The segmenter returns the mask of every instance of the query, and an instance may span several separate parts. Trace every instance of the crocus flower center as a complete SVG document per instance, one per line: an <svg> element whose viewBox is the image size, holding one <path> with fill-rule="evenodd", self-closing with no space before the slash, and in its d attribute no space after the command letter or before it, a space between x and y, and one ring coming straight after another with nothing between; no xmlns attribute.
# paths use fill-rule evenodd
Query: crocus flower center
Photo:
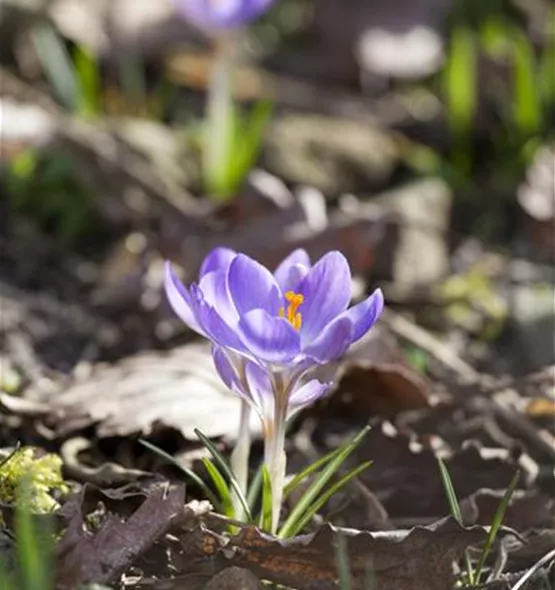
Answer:
<svg viewBox="0 0 555 590"><path fill-rule="evenodd" d="M304 302L304 295L290 291L285 292L285 298L289 304L286 311L285 307L281 307L279 311L279 316L284 317L289 321L296 330L300 330L302 322L302 317L298 310L299 306Z"/></svg>

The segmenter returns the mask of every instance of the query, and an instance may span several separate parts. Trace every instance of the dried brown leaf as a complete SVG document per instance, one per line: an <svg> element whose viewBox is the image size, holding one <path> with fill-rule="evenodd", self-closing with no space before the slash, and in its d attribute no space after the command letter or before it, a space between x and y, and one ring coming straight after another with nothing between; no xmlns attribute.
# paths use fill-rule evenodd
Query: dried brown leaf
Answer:
<svg viewBox="0 0 555 590"><path fill-rule="evenodd" d="M555 528L555 500L548 495L537 490L516 490L512 497L504 515L503 524L519 531L523 531L548 527ZM481 489L470 496L461 501L461 510L464 522L468 524L479 524L487 526L493 522L494 516L506 489L495 490L491 489Z"/></svg>
<svg viewBox="0 0 555 590"><path fill-rule="evenodd" d="M183 511L185 492L183 485L169 487L163 486L150 493L138 509L124 522L119 515L112 513L108 514L95 532L87 529L82 509L83 494L72 504L73 515L65 532L56 548L57 564L57 590L73 590L81 584L90 583L108 583L117 579L129 565L167 531L174 518Z"/></svg>
<svg viewBox="0 0 555 590"><path fill-rule="evenodd" d="M98 365L89 378L70 386L49 402L45 419L58 435L65 435L95 425L98 437L125 436L138 433L148 434L156 428L170 428L181 432L185 438L195 440L194 428L198 428L208 436L236 436L240 413L239 399L227 389L215 371L208 343L180 346L167 353L154 352L142 353L125 359L113 365ZM253 416L252 429L256 432L260 427L259 421Z"/></svg>
<svg viewBox="0 0 555 590"><path fill-rule="evenodd" d="M264 587L255 575L247 569L240 568L233 566L222 571L206 584L204 590L263 590Z"/></svg>
<svg viewBox="0 0 555 590"><path fill-rule="evenodd" d="M323 381L331 380L337 383L333 392L314 412L360 420L378 416L390 419L404 411L421 409L429 407L429 385L426 379L409 366L393 337L378 325L366 339L353 347L339 362L319 370L319 376Z"/></svg>
<svg viewBox="0 0 555 590"><path fill-rule="evenodd" d="M396 531L372 534L351 529L337 529L329 525L322 527L318 532L282 541L269 536L252 527L247 527L229 541L202 527L196 529L182 539L186 553L196 560L196 567L202 568L201 555L220 570L232 565L248 569L262 579L302 590L331 590L337 588L336 549L339 536L345 540L348 553L354 590L363 588L364 580L369 576L375 580L376 586L382 590L443 590L453 587L454 575L453 565L469 545L483 541L487 535L482 528L476 527L469 529L463 528L449 518L428 527L419 527L409 531Z"/></svg>

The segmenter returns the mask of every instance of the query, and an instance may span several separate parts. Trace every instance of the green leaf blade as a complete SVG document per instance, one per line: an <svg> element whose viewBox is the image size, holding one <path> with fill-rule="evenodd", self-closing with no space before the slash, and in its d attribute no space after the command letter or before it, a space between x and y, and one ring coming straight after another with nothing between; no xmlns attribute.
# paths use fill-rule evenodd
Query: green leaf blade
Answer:
<svg viewBox="0 0 555 590"><path fill-rule="evenodd" d="M302 496L279 531L278 538L284 538L291 536L292 530L299 530L298 523L304 516L328 482L348 457L359 445L370 429L371 427L367 426L356 435L353 440L341 447L337 455L328 463L309 488Z"/></svg>
<svg viewBox="0 0 555 590"><path fill-rule="evenodd" d="M199 429L195 429L194 432L202 443L209 451L220 472L228 478L230 485L236 494L239 501L249 522L253 521L252 515L247 501L243 492L227 462L223 456L218 450L209 438L204 435Z"/></svg>
<svg viewBox="0 0 555 590"><path fill-rule="evenodd" d="M230 490L224 478L209 458L205 457L201 459L213 482L215 487L219 494L222 506L223 512L227 517L232 518L235 516L235 512Z"/></svg>

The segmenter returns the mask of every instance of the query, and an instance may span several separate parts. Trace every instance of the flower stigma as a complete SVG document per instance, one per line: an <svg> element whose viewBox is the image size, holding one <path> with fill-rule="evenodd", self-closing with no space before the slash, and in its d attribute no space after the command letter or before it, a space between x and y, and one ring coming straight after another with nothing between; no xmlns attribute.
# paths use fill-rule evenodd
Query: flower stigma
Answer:
<svg viewBox="0 0 555 590"><path fill-rule="evenodd" d="M298 309L304 300L304 295L296 293L292 291L287 291L285 294L285 298L289 303L287 310L287 315L284 307L281 307L279 311L279 316L287 319L296 330L300 330L302 323L302 316Z"/></svg>

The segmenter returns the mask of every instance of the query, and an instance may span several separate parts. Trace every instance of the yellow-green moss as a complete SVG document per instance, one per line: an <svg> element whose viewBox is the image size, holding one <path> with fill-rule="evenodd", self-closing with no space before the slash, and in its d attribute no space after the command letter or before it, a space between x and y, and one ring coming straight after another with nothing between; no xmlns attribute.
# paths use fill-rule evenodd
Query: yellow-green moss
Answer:
<svg viewBox="0 0 555 590"><path fill-rule="evenodd" d="M58 503L50 492L56 491L60 494L68 493L68 486L63 480L61 471L62 463L61 458L55 454L46 454L39 456L33 447L23 447L15 452L7 461L3 462L6 458L0 452L0 502L7 504L15 503L19 489L24 489L28 509L35 513L46 513L58 508Z"/></svg>

